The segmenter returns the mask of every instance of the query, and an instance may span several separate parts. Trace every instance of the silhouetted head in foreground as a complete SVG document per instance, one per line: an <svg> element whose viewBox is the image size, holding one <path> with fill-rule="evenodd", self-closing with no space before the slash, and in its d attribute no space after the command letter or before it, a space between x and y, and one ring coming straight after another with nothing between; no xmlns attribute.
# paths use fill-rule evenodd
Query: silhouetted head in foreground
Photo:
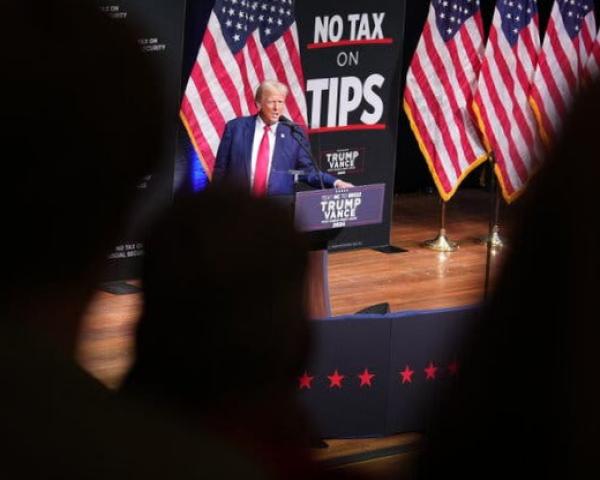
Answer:
<svg viewBox="0 0 600 480"><path fill-rule="evenodd" d="M545 165L532 182L522 200L518 226L502 273L479 330L473 337L469 355L465 358L460 393L430 432L430 450L424 455L420 478L507 478L516 476L526 478L598 478L597 456L600 446L600 391L598 387L600 324L598 320L597 293L600 288L600 228L598 220L598 182L600 178L600 145L597 122L600 117L600 86L596 84L579 99Z"/></svg>
<svg viewBox="0 0 600 480"><path fill-rule="evenodd" d="M154 169L160 147L161 130L163 120L160 87L131 34L124 25L104 16L92 2L75 0L29 0L3 4L0 34L2 72L0 94L0 143L4 184L0 192L1 215L3 224L2 247L3 251L1 301L4 315L35 323L57 338L69 349L73 348L77 320L95 285L106 254L121 227L139 180Z"/></svg>
<svg viewBox="0 0 600 480"><path fill-rule="evenodd" d="M304 305L304 279L307 251L304 240L294 229L290 213L264 199L251 198L247 194L231 191L210 190L196 197L179 200L156 226L147 241L143 278L145 297L143 313L137 331L137 358L129 379L129 384L171 400L188 404L199 410L227 401L251 401L254 396L268 396L270 392L290 390L306 359L308 344L308 325Z"/></svg>

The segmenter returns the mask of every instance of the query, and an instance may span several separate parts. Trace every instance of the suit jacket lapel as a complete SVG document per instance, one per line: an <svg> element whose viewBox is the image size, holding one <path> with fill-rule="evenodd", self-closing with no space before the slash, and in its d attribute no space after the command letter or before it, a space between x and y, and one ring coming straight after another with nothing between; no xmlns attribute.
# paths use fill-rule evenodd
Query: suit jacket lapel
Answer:
<svg viewBox="0 0 600 480"><path fill-rule="evenodd" d="M288 136L285 128L281 128L278 124L275 134L275 145L272 160L270 180L274 177L277 178L277 175L281 175L282 173L287 171L287 167L284 163L286 147L286 143L288 140ZM274 176L272 172L278 172Z"/></svg>
<svg viewBox="0 0 600 480"><path fill-rule="evenodd" d="M253 117L248 117L248 120L245 125L244 137L245 153L244 165L247 183L251 188L250 181L251 183L251 165L253 142L254 138L254 134L256 126L256 116L251 116Z"/></svg>

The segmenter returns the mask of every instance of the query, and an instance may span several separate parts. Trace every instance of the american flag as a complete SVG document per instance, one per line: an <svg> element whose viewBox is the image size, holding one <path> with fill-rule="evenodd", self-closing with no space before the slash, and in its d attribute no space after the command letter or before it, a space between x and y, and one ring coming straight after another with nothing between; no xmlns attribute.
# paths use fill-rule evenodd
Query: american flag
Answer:
<svg viewBox="0 0 600 480"><path fill-rule="evenodd" d="M531 104L536 115L543 140L548 145L552 143L552 139L559 131L561 124L584 77L585 70L596 34L593 0L555 0L546 31L531 91Z"/></svg>
<svg viewBox="0 0 600 480"><path fill-rule="evenodd" d="M426 22L408 71L404 96L404 108L437 187L441 197L446 201L452 197L460 183L470 171L485 160L487 156L472 117L471 105L483 54L483 28L479 0L432 0Z"/></svg>
<svg viewBox="0 0 600 480"><path fill-rule="evenodd" d="M496 5L474 101L474 108L484 135L486 145L494 155L496 163L495 169L505 199L510 202L521 192L539 162L543 150L534 114L530 106L528 98L540 48L537 0L498 0Z"/></svg>
<svg viewBox="0 0 600 480"><path fill-rule="evenodd" d="M594 44L592 48L591 53L586 66L586 70L585 75L586 81L592 81L598 79L600 76L600 30L596 37Z"/></svg>
<svg viewBox="0 0 600 480"><path fill-rule="evenodd" d="M304 78L300 59L294 0L216 0L194 65L182 101L180 116L208 176L212 175L217 150L226 122L235 117L257 113L253 95L260 82L266 79L277 79L288 86L289 92L286 103L290 118L298 124L306 125L306 102L304 94Z"/></svg>

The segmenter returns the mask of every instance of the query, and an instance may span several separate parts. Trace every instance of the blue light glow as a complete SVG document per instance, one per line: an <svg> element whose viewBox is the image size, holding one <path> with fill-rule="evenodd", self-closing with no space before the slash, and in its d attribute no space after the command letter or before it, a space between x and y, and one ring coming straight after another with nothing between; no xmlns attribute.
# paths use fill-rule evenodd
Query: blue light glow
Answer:
<svg viewBox="0 0 600 480"><path fill-rule="evenodd" d="M200 161L197 153L193 148L189 148L188 153L189 176L193 192L198 192L203 190L209 185L209 180L207 175Z"/></svg>

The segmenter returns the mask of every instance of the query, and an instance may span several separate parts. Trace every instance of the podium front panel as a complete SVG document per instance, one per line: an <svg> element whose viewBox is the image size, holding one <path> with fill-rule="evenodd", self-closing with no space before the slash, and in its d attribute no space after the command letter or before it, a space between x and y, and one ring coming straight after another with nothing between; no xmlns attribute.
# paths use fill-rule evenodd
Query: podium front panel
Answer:
<svg viewBox="0 0 600 480"><path fill-rule="evenodd" d="M374 224L381 223L385 190L385 184L381 183L342 189L330 189L298 192L296 196L295 213L295 220L297 228L302 231L314 231Z"/></svg>

